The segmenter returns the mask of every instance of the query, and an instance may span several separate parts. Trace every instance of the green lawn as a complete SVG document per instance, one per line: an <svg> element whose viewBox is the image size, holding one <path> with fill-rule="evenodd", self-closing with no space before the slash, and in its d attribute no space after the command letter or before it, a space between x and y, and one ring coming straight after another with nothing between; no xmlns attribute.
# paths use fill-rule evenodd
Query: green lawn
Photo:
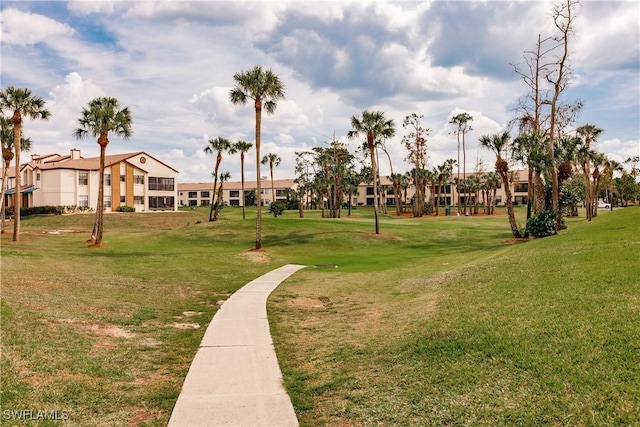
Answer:
<svg viewBox="0 0 640 427"><path fill-rule="evenodd" d="M171 213L106 214L104 248L91 250L85 242L94 217L87 215L26 217L20 243L10 242L11 233L2 236L1 366L2 417L7 410L59 410L68 415L67 426L165 426L192 358L218 303L250 280L282 264L297 263L309 266L281 285L270 298L268 308L276 350L302 426L335 425L632 425L640 423L640 285L638 277L640 246L640 207L603 212L589 224L582 218L568 219L569 228L556 237L511 244L507 216L414 218L381 217L381 236L374 235L371 211L358 208L350 218L322 219L317 211L300 220L292 210L275 219L264 212L263 252L251 252L256 232L252 212L244 222L239 209L225 208L218 223L208 223L206 208ZM61 425L58 420L27 425Z"/></svg>

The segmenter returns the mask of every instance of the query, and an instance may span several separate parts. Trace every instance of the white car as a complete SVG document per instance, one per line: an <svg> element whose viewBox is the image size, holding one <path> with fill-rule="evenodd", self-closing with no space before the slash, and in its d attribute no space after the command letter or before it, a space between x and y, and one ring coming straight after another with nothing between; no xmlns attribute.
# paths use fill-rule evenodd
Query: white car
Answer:
<svg viewBox="0 0 640 427"><path fill-rule="evenodd" d="M598 201L598 208L601 209L610 209L611 207L611 205L610 204L603 201Z"/></svg>

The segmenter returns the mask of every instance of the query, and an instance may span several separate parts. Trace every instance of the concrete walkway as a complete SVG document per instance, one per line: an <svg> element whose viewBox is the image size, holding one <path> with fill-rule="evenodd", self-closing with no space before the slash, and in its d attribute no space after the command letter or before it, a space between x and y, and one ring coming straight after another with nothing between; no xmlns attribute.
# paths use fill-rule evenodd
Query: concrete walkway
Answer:
<svg viewBox="0 0 640 427"><path fill-rule="evenodd" d="M168 424L169 427L259 426L278 427L299 426L291 401L282 384L282 376L275 353L267 318L266 301L270 293L283 281L304 266L298 265L285 265L252 281L236 292L226 301L214 316L206 331L198 351L192 363Z"/></svg>

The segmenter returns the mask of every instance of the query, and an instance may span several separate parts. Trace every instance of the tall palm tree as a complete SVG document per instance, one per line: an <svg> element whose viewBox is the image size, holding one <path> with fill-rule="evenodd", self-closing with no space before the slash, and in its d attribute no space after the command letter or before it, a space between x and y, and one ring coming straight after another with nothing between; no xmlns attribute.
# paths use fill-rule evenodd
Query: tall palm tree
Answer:
<svg viewBox="0 0 640 427"><path fill-rule="evenodd" d="M466 113L459 113L451 119L449 123L457 125L457 129L455 132L457 136L458 144L458 185L457 189L458 197L458 215L460 210L460 178L459 173L460 157L460 144L462 141L463 161L463 175L462 182L466 184L466 159L465 138L465 134L473 129L468 123L474 119L471 115L465 112ZM465 187L466 200L469 196ZM465 199L464 212L466 215L466 201ZM463 138L460 138L461 134Z"/></svg>
<svg viewBox="0 0 640 427"><path fill-rule="evenodd" d="M216 205L213 220L216 221L222 208L223 204L223 184L231 178L230 172L222 172L219 176L220 184L217 190L216 201Z"/></svg>
<svg viewBox="0 0 640 427"><path fill-rule="evenodd" d="M597 205L594 201L591 189L591 184L590 177L591 173L590 168L591 168L592 146L603 131L603 129L601 129L592 124L586 124L581 126L576 129L576 134L583 139L584 145L578 150L578 161L582 169L585 185L586 203L587 209L586 216L588 221L591 221L594 214L594 210Z"/></svg>
<svg viewBox="0 0 640 427"><path fill-rule="evenodd" d="M21 194L20 189L21 184L20 169L20 159L22 135L22 127L23 117L34 119L48 120L52 114L45 108L45 101L40 97L33 95L29 89L10 86L0 92L0 112L8 111L12 114L11 119L13 123L14 145L16 172L14 203L14 222L13 241L19 241L20 223Z"/></svg>
<svg viewBox="0 0 640 427"><path fill-rule="evenodd" d="M100 147L100 161L98 195L98 203L96 211L96 217L90 241L96 246L100 246L102 242L104 217L104 173L106 150L109 140L109 133L112 132L123 139L128 140L132 134L132 119L130 110L126 107L121 109L119 102L116 98L108 97L99 97L90 101L87 107L82 109L81 116L78 120L79 127L72 133L78 140L90 135L97 138L97 142Z"/></svg>
<svg viewBox="0 0 640 427"><path fill-rule="evenodd" d="M245 153L249 151L254 145L250 143L245 141L240 140L233 144L229 150L229 154L234 154L240 151L241 169L241 180L242 202L242 214L243 220L246 219L245 208L246 203L245 200L245 177L244 173L245 157Z"/></svg>
<svg viewBox="0 0 640 427"><path fill-rule="evenodd" d="M351 121L351 125L353 129L348 132L347 136L350 140L364 133L370 158L373 178L374 200L375 229L375 233L379 234L378 202L377 169L375 151L375 143L378 138L392 138L395 134L395 125L393 119L387 119L382 111L371 112L367 110L364 110L361 118L352 115Z"/></svg>
<svg viewBox="0 0 640 427"><path fill-rule="evenodd" d="M487 204L487 214L491 215L495 212L496 196L498 188L501 182L501 177L495 172L488 172L485 176L485 182L487 186L487 194L489 201Z"/></svg>
<svg viewBox="0 0 640 427"><path fill-rule="evenodd" d="M230 149L231 145L230 141L222 137L218 137L214 139L209 139L208 144L204 149L204 153L210 154L216 151L216 161L213 174L214 184L210 206L209 222L216 220L215 219L214 211L218 208L217 204L221 203L221 199L217 199L217 184L219 167L222 160L222 153Z"/></svg>
<svg viewBox="0 0 640 427"><path fill-rule="evenodd" d="M271 201L272 203L276 201L274 185L273 171L274 167L276 167L280 165L282 159L278 155L273 153L269 153L262 158L261 163L265 165L269 164L270 171L271 187L272 197Z"/></svg>
<svg viewBox="0 0 640 427"><path fill-rule="evenodd" d="M442 164L437 167L437 181L438 181L436 190L435 211L435 215L438 216L439 212L441 193L442 187L448 183L452 176L453 167L457 162L453 159L448 159Z"/></svg>
<svg viewBox="0 0 640 427"><path fill-rule="evenodd" d="M507 149L510 142L510 136L508 132L501 133L503 134L486 135L482 136L479 141L481 146L494 152L496 156L495 168L497 173L500 175L504 187L506 199L507 212L512 233L514 238L518 238L522 237L516 222L509 179L509 169L508 164L502 157L502 153Z"/></svg>
<svg viewBox="0 0 640 427"><path fill-rule="evenodd" d="M5 193L7 182L8 171L10 164L14 157L14 138L13 123L11 119L0 115L0 138L3 162L3 172L0 197L0 216L1 218L0 233L5 233L5 212L4 205ZM22 137L20 142L21 146L21 151L28 152L31 148L31 139Z"/></svg>
<svg viewBox="0 0 640 427"><path fill-rule="evenodd" d="M237 72L233 77L236 83L230 92L230 99L233 104L239 104L243 105L247 103L249 99L253 100L255 112L255 136L256 158L256 190L258 199L256 221L256 249L261 249L262 245L261 230L261 187L260 160L261 128L262 110L265 109L268 114L273 114L276 109L278 100L284 97L284 86L280 78L270 70L263 70L261 66L255 66L252 70Z"/></svg>
<svg viewBox="0 0 640 427"><path fill-rule="evenodd" d="M546 139L542 132L534 130L520 134L513 142L511 151L514 159L522 163L528 167L528 189L527 220L531 217L532 212L536 215L540 213L545 207L545 192L543 183L541 177L544 174L549 175L549 171L554 165L548 155Z"/></svg>

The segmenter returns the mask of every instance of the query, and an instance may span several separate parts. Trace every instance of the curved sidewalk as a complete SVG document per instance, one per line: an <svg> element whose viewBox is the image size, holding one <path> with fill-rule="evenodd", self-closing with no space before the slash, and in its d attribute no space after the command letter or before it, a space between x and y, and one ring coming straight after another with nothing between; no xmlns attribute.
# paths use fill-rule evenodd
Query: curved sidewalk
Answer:
<svg viewBox="0 0 640 427"><path fill-rule="evenodd" d="M168 424L169 427L259 426L280 427L298 426L298 421L289 397L282 384L282 377L271 338L266 309L266 298L280 283L304 266L289 264L272 271L250 282L232 295L214 316L206 331L198 351L191 365Z"/></svg>

